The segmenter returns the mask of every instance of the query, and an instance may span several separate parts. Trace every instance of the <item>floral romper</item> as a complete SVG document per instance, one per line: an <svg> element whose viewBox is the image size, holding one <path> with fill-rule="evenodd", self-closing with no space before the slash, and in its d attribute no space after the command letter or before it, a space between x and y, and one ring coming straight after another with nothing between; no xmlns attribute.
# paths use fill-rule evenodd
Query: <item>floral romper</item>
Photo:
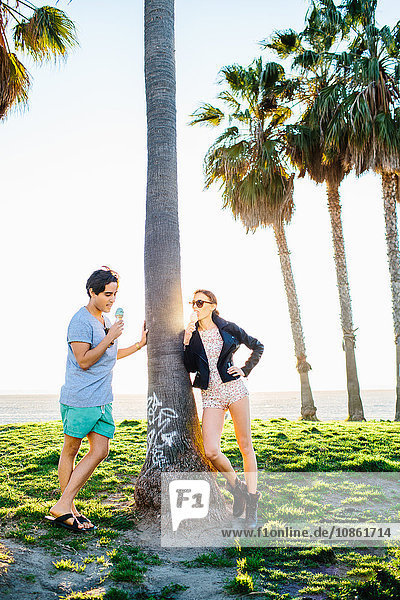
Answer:
<svg viewBox="0 0 400 600"><path fill-rule="evenodd" d="M223 383L217 368L217 363L223 346L223 342L218 327L206 330L199 330L199 332L208 360L210 374L208 388L204 390L201 389L203 408L221 408L225 410L234 402L242 398L250 396L242 378Z"/></svg>

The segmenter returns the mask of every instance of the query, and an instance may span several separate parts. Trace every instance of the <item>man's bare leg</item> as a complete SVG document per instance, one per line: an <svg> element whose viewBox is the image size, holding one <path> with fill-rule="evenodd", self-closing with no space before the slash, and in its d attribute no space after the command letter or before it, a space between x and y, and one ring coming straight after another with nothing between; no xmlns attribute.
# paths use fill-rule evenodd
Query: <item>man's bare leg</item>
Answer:
<svg viewBox="0 0 400 600"><path fill-rule="evenodd" d="M64 435L64 443L59 462L58 469L58 475L62 494L63 493L69 481L75 466L75 460L81 444L82 439L66 435ZM80 516L80 512L76 508L74 503L72 503L72 514L76 516ZM89 528L93 526L89 519L88 522L83 522L83 528ZM72 518L66 522L72 525Z"/></svg>
<svg viewBox="0 0 400 600"><path fill-rule="evenodd" d="M67 443L63 449L64 457L60 457L59 470L60 485L63 485L62 494L59 500L49 511L52 515L57 517L70 512L74 513L74 498L89 478L97 466L107 457L109 450L109 438L93 432L89 432L88 437L90 447L88 452L74 468L74 464L75 458L80 446L81 440L67 435ZM72 525L72 519L65 522Z"/></svg>

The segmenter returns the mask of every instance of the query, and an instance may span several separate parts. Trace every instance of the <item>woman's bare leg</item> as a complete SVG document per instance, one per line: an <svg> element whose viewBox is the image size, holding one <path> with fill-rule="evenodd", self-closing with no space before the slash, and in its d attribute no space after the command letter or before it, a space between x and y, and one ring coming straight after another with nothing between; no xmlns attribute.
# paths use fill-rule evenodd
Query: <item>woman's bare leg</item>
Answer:
<svg viewBox="0 0 400 600"><path fill-rule="evenodd" d="M206 408L203 410L202 423L202 432L204 448L206 456L212 463L218 471L222 473L233 487L236 477L235 472L228 458L221 452L220 445L221 438L224 422L225 413L224 409L216 408Z"/></svg>
<svg viewBox="0 0 400 600"><path fill-rule="evenodd" d="M257 463L255 454L252 443L249 399L245 397L232 403L229 407L234 426L236 438L243 458L243 464L248 491L255 494L257 487Z"/></svg>

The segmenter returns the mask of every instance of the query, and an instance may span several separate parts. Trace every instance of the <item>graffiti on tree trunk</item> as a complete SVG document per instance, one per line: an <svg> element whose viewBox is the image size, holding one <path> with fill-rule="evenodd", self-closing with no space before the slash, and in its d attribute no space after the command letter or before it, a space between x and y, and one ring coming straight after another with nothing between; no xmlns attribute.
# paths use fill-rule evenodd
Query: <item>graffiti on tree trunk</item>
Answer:
<svg viewBox="0 0 400 600"><path fill-rule="evenodd" d="M148 420L148 433L147 437L148 445L148 452L152 457L152 464L159 468L163 468L169 464L166 454L166 449L172 446L178 433L175 428L175 422L178 417L177 412L171 408L162 408L162 403L157 397L155 393L148 397L148 406L147 410Z"/></svg>

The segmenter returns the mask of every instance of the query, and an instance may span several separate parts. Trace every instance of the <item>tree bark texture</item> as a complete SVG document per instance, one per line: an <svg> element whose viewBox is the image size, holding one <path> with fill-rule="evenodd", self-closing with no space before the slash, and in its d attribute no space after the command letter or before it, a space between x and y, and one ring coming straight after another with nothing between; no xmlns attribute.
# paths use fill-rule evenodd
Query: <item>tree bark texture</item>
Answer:
<svg viewBox="0 0 400 600"><path fill-rule="evenodd" d="M301 418L305 420L317 421L316 412L316 408L314 404L308 373L311 368L310 364L306 360L306 351L300 312L290 258L290 253L288 249L285 231L283 227L274 226L274 231L277 244L281 267L287 299L292 332L297 360L297 369L300 375L301 389Z"/></svg>
<svg viewBox="0 0 400 600"><path fill-rule="evenodd" d="M199 421L189 377L183 365L183 318L178 210L176 130L176 93L174 45L174 0L145 0L145 72L147 115L147 139L148 153L144 267L145 273L145 301L146 321L148 329L148 406L147 455L135 488L135 499L138 507L160 510L161 471L204 471L208 469L204 453Z"/></svg>
<svg viewBox="0 0 400 600"><path fill-rule="evenodd" d="M391 283L392 303L392 308L394 328L396 351L396 397L395 420L400 421L400 263L399 244L396 203L399 198L399 177L396 173L382 172L382 186L383 196L387 251Z"/></svg>
<svg viewBox="0 0 400 600"><path fill-rule="evenodd" d="M350 292L344 242L339 191L339 185L335 182L327 180L327 193L329 214L330 214L336 273L341 315L341 323L343 334L343 348L345 352L348 399L348 420L353 421L360 421L365 420L358 378L355 354L355 331L353 327L353 322Z"/></svg>

